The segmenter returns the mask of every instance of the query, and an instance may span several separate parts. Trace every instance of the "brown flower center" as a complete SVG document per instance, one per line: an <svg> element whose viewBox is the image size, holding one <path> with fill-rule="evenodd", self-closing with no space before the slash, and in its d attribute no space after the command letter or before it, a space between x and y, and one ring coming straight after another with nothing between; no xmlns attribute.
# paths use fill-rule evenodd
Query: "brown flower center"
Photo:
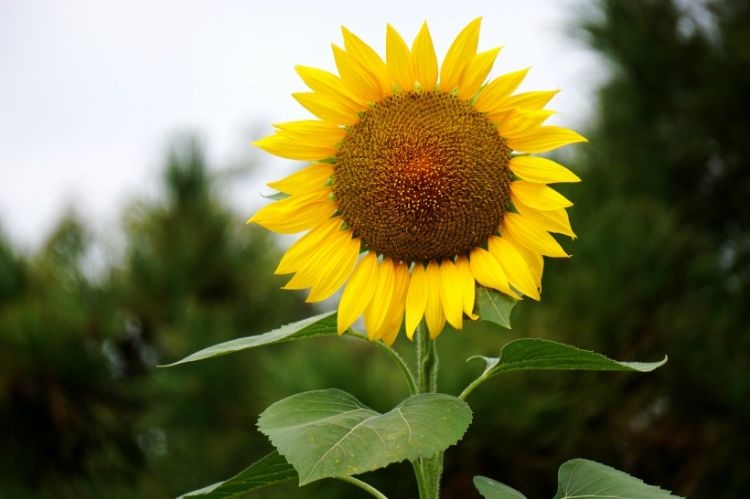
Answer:
<svg viewBox="0 0 750 499"><path fill-rule="evenodd" d="M407 92L388 97L366 110L359 123L350 127L336 153L333 186L336 202L344 220L369 249L398 261L410 262L448 259L468 253L497 231L510 200L510 150L493 125L468 102L442 92Z"/></svg>

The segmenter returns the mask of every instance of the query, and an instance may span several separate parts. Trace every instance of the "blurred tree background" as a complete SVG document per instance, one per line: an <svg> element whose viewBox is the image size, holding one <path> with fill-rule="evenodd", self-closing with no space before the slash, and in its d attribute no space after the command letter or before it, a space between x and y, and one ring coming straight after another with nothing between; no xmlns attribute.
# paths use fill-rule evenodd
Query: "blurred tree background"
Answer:
<svg viewBox="0 0 750 499"><path fill-rule="evenodd" d="M241 469L246 461L267 453L265 439L255 431L255 417L266 405L254 393L264 377L253 356L235 357L173 369L156 369L157 364L173 361L212 343L268 329L311 313L296 295L279 290L282 283L271 272L280 255L277 246L263 230L246 226L222 204L198 142L187 137L176 142L165 162L162 199L134 203L125 216L127 243L119 263L100 275L87 275L90 238L74 218L65 219L40 252L29 259L16 255L5 240L0 241L0 416L3 446L0 497L168 497L205 485Z"/></svg>
<svg viewBox="0 0 750 499"><path fill-rule="evenodd" d="M490 382L469 397L476 416L465 441L446 455L445 497L476 497L470 478L478 472L513 485L531 498L553 496L558 465L573 456L595 459L691 498L742 498L750 486L750 290L750 143L750 5L747 1L601 0L584 5L574 20L576 33L600 54L609 72L587 133L590 142L563 158L581 174L585 182L562 189L577 203L570 215L581 238L565 245L575 258L548 262L543 302L518 305L511 333L478 324L440 336L442 390L456 394L480 367L463 361L472 354L496 355L504 341L521 336L545 337L596 350L619 360L656 360L668 353L670 363L650 375L599 373L516 373ZM333 386L348 390L377 409L388 409L406 394L394 368L367 344L337 338L274 347L169 369L155 367L217 342L266 330L313 313L297 294L279 290L284 280L271 275L281 253L276 241L226 207L217 173L206 164L199 142L188 138L176 142L167 155L159 198L134 202L124 217L125 247L117 250L105 270L92 270L93 235L73 216L67 216L35 254L22 254L0 233L0 496L38 498L171 497L228 477L271 450L254 426L258 414L273 401L299 391ZM295 483L265 490L261 497L361 497L348 485L327 481L297 491ZM365 477L394 497L414 497L411 469L403 464ZM410 343L400 339L398 346L409 356Z"/></svg>
<svg viewBox="0 0 750 499"><path fill-rule="evenodd" d="M568 261L549 261L542 303L519 305L513 326L523 334L557 339L624 360L656 360L668 353L669 364L649 375L570 373L520 376L481 390L470 402L483 404L490 399L511 401L512 409L487 406L470 431L498 435L459 457L461 461L484 454L488 475L495 471L531 497L552 497L557 465L575 456L598 460L691 498L743 498L750 489L750 313L750 140L750 126L744 114L750 109L750 3L744 0L677 2L670 0L600 0L595 11L584 11L577 21L578 32L601 56L611 75L601 89L594 121L585 134L590 141L565 162L576 166L585 182L565 188L575 203L570 217L581 238L566 246L575 257Z"/></svg>

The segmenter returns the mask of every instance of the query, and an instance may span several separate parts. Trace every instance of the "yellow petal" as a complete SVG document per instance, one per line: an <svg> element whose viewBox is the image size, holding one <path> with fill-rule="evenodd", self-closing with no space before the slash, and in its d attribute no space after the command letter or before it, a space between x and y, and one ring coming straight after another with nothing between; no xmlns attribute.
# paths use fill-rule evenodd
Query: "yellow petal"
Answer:
<svg viewBox="0 0 750 499"><path fill-rule="evenodd" d="M440 279L440 265L434 261L430 262L425 270L425 276L427 296L425 311L424 315L429 334L432 339L436 338L441 332L444 327L446 319L441 302Z"/></svg>
<svg viewBox="0 0 750 499"><path fill-rule="evenodd" d="M503 237L507 237L515 241L519 245L534 251L542 255L553 257L566 257L568 256L556 240L544 229L530 219L518 214L509 212L504 214L501 232Z"/></svg>
<svg viewBox="0 0 750 499"><path fill-rule="evenodd" d="M536 153L549 151L569 144L588 141L584 137L572 130L566 128L555 126L541 126L528 131L516 137L508 138L507 144L511 148L517 151Z"/></svg>
<svg viewBox="0 0 750 499"><path fill-rule="evenodd" d="M388 68L393 79L396 85L404 91L413 91L416 78L412 64L412 59L408 47L401 36L391 25L387 25L386 48L386 59Z"/></svg>
<svg viewBox="0 0 750 499"><path fill-rule="evenodd" d="M458 270L453 261L449 260L444 260L440 265L439 270L440 277L439 281L440 297L446 319L453 327L460 330L463 324L463 307L462 280Z"/></svg>
<svg viewBox="0 0 750 499"><path fill-rule="evenodd" d="M383 96L382 88L379 79L358 61L349 53L334 45L332 46L335 62L342 80L347 89L357 97L367 102L377 102L381 100Z"/></svg>
<svg viewBox="0 0 750 499"><path fill-rule="evenodd" d="M527 74L530 68L526 68L521 70L503 75L493 80L481 89L475 104L477 109L481 112L489 113L496 109L502 109L505 105L505 100L521 83Z"/></svg>
<svg viewBox="0 0 750 499"><path fill-rule="evenodd" d="M421 263L417 262L412 270L406 298L405 321L405 330L408 338L412 339L416 328L423 317L427 303L427 296L428 292L426 279L425 268Z"/></svg>
<svg viewBox="0 0 750 499"><path fill-rule="evenodd" d="M373 79L379 83L381 89L382 95L390 95L392 89L390 76L386 65L378 54L367 44L347 29L342 27L343 36L346 52L351 55L361 68L366 69Z"/></svg>
<svg viewBox="0 0 750 499"><path fill-rule="evenodd" d="M463 313L474 320L478 318L473 312L475 300L475 290L476 288L475 279L471 271L469 260L466 256L457 257L456 266L460 282L459 283L459 289L462 297Z"/></svg>
<svg viewBox="0 0 750 499"><path fill-rule="evenodd" d="M504 238L508 240L508 243L515 247L518 252L523 256L534 279L537 288L541 293L541 282L544 265L544 260L541 255L531 250L525 248L517 244L512 239Z"/></svg>
<svg viewBox="0 0 750 499"><path fill-rule="evenodd" d="M277 156L289 159L310 161L326 159L335 155L336 150L332 143L307 143L301 140L278 133L279 134L267 137L255 142L255 145L268 152Z"/></svg>
<svg viewBox="0 0 750 499"><path fill-rule="evenodd" d="M509 285L507 277L500 264L494 256L486 250L480 247L476 247L471 252L469 258L470 268L473 275L477 282L483 286L495 289L517 299L519 295L512 291Z"/></svg>
<svg viewBox="0 0 750 499"><path fill-rule="evenodd" d="M273 203L262 208L249 219L248 223L254 222L274 232L290 234L307 230L321 223L332 216L336 209L335 205L328 197L329 189L320 189L303 194L294 195Z"/></svg>
<svg viewBox="0 0 750 499"><path fill-rule="evenodd" d="M366 105L365 101L349 91L341 79L336 75L327 71L317 68L298 65L295 70L309 88L315 92L323 95L336 101L342 106L356 114L357 111L365 109Z"/></svg>
<svg viewBox="0 0 750 499"><path fill-rule="evenodd" d="M450 92L455 88L460 87L463 74L468 64L476 54L478 43L479 33L481 22L481 18L476 18L463 29L456 38L449 49L444 59L440 73L440 89L446 92Z"/></svg>
<svg viewBox="0 0 750 499"><path fill-rule="evenodd" d="M341 140L346 136L346 130L337 125L317 120L301 120L299 121L287 122L274 125L284 137L290 138L312 144L335 144Z"/></svg>
<svg viewBox="0 0 750 499"><path fill-rule="evenodd" d="M437 81L438 71L437 59L430 33L426 21L422 26L412 45L412 50L413 70L417 80L424 91L430 91L434 89Z"/></svg>
<svg viewBox="0 0 750 499"><path fill-rule="evenodd" d="M344 289L339 303L337 321L337 330L340 335L351 326L364 311L369 304L374 294L374 288L371 284L377 272L378 259L376 254L370 252L358 263Z"/></svg>
<svg viewBox="0 0 750 499"><path fill-rule="evenodd" d="M325 241L336 231L340 230L342 218L334 218L326 221L315 227L302 237L292 244L282 257L274 273L278 275L293 273L304 267L309 259L320 250L321 244Z"/></svg>
<svg viewBox="0 0 750 499"><path fill-rule="evenodd" d="M458 97L462 99L468 100L475 96L486 79L491 70L495 60L501 48L495 48L488 51L475 55L466 69L459 87Z"/></svg>
<svg viewBox="0 0 750 499"><path fill-rule="evenodd" d="M572 229L566 209L546 210L539 210L531 208L527 206L515 196L511 192L511 198L515 207L522 216L533 221L536 224L542 227L546 230L550 232L560 233L568 236L572 238L577 238Z"/></svg>
<svg viewBox="0 0 750 499"><path fill-rule="evenodd" d="M377 336L381 338L387 344L392 344L397 336L404 318L406 296L409 284L409 273L408 266L402 262L394 264L394 290L390 307L385 320L381 329L377 332Z"/></svg>
<svg viewBox="0 0 750 499"><path fill-rule="evenodd" d="M282 289L298 290L311 288L312 298L308 297L308 302L321 301L315 298L322 296L325 289L315 290L319 288L328 288L328 275L338 270L330 264L334 260L344 265L343 257L351 254L352 250L356 251L351 266L355 264L359 249L359 245L353 246L350 231L337 230L332 232L315 250L309 253L303 264L299 266L295 274ZM336 291L342 283L321 300L325 299Z"/></svg>
<svg viewBox="0 0 750 499"><path fill-rule="evenodd" d="M570 207L574 204L553 189L544 184L527 182L522 180L511 182L511 193L523 202L527 206L539 210L551 210Z"/></svg>
<svg viewBox="0 0 750 499"><path fill-rule="evenodd" d="M536 282L524 258L507 239L491 235L488 239L488 251L496 258L503 268L507 276L512 287L524 294L536 300L540 300L540 297Z"/></svg>
<svg viewBox="0 0 750 499"><path fill-rule="evenodd" d="M375 289L373 297L368 306L364 312L365 326L368 336L372 340L380 339L375 333L379 332L386 318L390 307L394 289L394 266L392 260L388 259L384 259L377 267L377 272L371 284Z"/></svg>
<svg viewBox="0 0 750 499"><path fill-rule="evenodd" d="M322 94L313 92L305 92L303 93L293 93L292 96L304 107L314 115L321 119L335 124L344 125L352 125L359 121L359 115L351 110L348 106L343 104L339 101Z"/></svg>
<svg viewBox="0 0 750 499"><path fill-rule="evenodd" d="M526 155L514 156L510 161L509 166L513 173L524 180L531 182L545 183L568 182L579 182L581 179L567 168L556 162L546 158Z"/></svg>
<svg viewBox="0 0 750 499"><path fill-rule="evenodd" d="M508 108L513 108L517 107L526 109L535 110L543 108L560 90L547 90L545 91L533 91L517 94L507 98L504 105Z"/></svg>
<svg viewBox="0 0 750 499"><path fill-rule="evenodd" d="M498 132L501 136L506 138L515 137L524 133L531 128L539 126L556 112L549 110L529 110L521 108L514 108L509 111L497 125Z"/></svg>
<svg viewBox="0 0 750 499"><path fill-rule="evenodd" d="M360 253L360 241L351 238L351 231L339 231L333 241L338 250L319 262L318 269L319 278L312 285L306 302L319 302L328 299L342 287L351 273Z"/></svg>
<svg viewBox="0 0 750 499"><path fill-rule="evenodd" d="M502 101L497 102L484 111L487 112L487 119L496 123L501 122L509 112L517 108L527 111L541 110L560 90L553 90L551 91L535 91L518 94L509 97Z"/></svg>
<svg viewBox="0 0 750 499"><path fill-rule="evenodd" d="M273 189L288 194L297 194L318 189L325 186L329 181L333 173L333 166L327 163L316 163L291 174L283 179L266 184Z"/></svg>

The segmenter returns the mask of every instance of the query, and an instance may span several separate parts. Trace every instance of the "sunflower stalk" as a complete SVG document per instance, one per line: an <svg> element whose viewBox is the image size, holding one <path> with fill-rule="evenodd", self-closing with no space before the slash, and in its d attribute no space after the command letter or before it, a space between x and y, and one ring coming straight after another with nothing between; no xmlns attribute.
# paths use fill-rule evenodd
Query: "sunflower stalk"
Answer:
<svg viewBox="0 0 750 499"><path fill-rule="evenodd" d="M435 393L437 390L437 382L439 362L436 345L436 341L430 338L428 331L423 321L417 326L416 337L417 379L417 393Z"/></svg>
<svg viewBox="0 0 750 499"><path fill-rule="evenodd" d="M429 333L423 321L416 329L416 342L417 386L418 393L433 393L437 391L437 384L439 361L437 350L436 341L430 338ZM420 458L413 463L418 486L420 499L439 499L440 484L443 468L443 452L439 452L430 458Z"/></svg>
<svg viewBox="0 0 750 499"><path fill-rule="evenodd" d="M417 382L412 371L405 361L395 349L383 342L379 341L371 341L366 334L360 333L351 329L346 332L349 335L368 342L374 345L387 355L399 368L404 376L410 396L418 393Z"/></svg>

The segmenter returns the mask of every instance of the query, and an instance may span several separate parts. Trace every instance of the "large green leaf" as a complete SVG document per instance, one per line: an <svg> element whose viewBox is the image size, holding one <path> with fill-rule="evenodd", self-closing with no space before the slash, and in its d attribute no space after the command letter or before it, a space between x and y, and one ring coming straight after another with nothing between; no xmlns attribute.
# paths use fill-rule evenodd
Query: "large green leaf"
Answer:
<svg viewBox="0 0 750 499"><path fill-rule="evenodd" d="M658 487L646 484L641 480L626 473L596 462L583 459L573 459L565 463L560 467L558 475L558 490L553 499L664 499L680 497Z"/></svg>
<svg viewBox="0 0 750 499"><path fill-rule="evenodd" d="M511 329L510 315L513 308L518 301L504 294L489 288L481 286L476 286L476 310L481 320L492 322L508 329Z"/></svg>
<svg viewBox="0 0 750 499"><path fill-rule="evenodd" d="M476 488L485 499L526 499L526 496L525 496L516 490L506 485L483 476L475 476L473 482Z"/></svg>
<svg viewBox="0 0 750 499"><path fill-rule="evenodd" d="M396 462L432 456L457 442L464 434L472 419L471 410L464 401L446 394L420 394L409 397L389 412L381 414L365 406L350 394L337 389L326 389L297 394L274 403L261 414L258 423L259 430L268 436L275 447L298 472L301 485L323 478L349 476L377 469Z"/></svg>
<svg viewBox="0 0 750 499"><path fill-rule="evenodd" d="M506 372L521 370L593 370L649 372L663 365L667 361L666 357L658 362L622 362L613 360L603 355L564 344L547 340L531 338L513 340L506 344L502 349L499 357L493 357L476 356L471 359L480 358L487 364L482 376L486 378Z"/></svg>
<svg viewBox="0 0 750 499"><path fill-rule="evenodd" d="M183 495L179 498L197 497L208 499L218 499L230 497L257 489L295 479L298 476L294 468L275 450L233 477L226 480Z"/></svg>
<svg viewBox="0 0 750 499"><path fill-rule="evenodd" d="M176 362L163 366L168 367L218 356L224 355L246 349L259 347L275 343L293 341L312 337L336 334L337 329L335 312L328 312L286 325L266 333L240 338L217 344L194 353Z"/></svg>

